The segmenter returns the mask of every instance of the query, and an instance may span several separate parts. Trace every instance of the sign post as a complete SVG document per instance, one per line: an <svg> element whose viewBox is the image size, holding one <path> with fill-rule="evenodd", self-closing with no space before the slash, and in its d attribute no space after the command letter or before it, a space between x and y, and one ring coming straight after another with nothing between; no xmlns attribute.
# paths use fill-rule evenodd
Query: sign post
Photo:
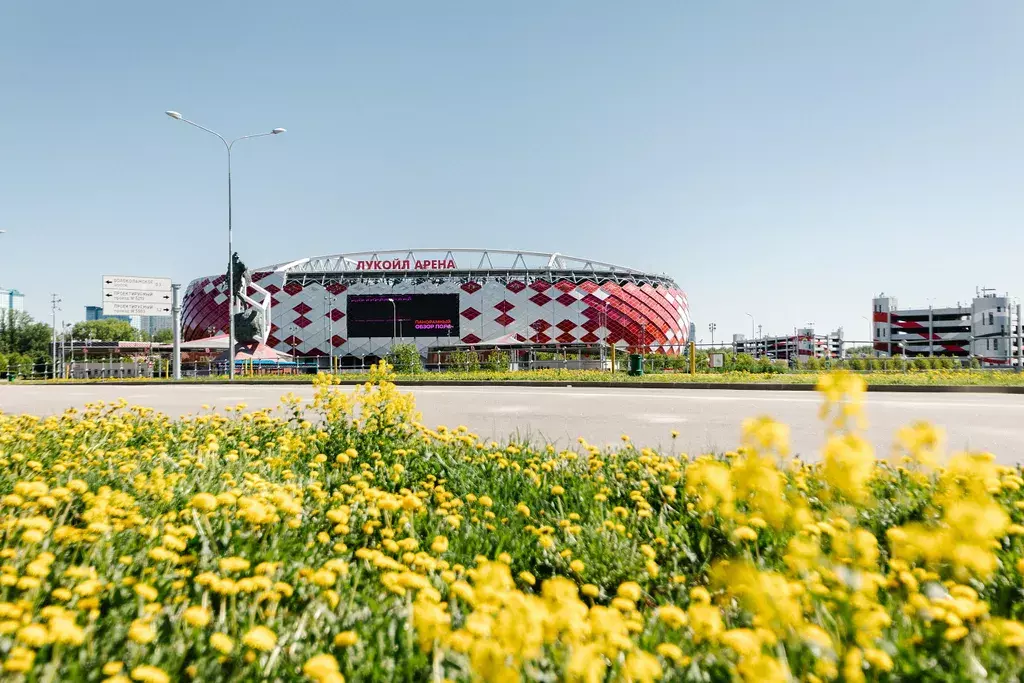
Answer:
<svg viewBox="0 0 1024 683"><path fill-rule="evenodd" d="M172 284L172 314L173 350L172 354L173 374L173 379L176 381L181 379L180 325L181 317L181 313L179 297L180 284Z"/></svg>

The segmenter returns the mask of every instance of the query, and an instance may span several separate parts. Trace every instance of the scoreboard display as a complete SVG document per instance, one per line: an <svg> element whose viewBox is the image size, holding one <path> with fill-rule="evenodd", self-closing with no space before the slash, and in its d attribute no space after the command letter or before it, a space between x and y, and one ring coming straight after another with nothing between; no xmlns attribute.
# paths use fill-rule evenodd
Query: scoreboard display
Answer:
<svg viewBox="0 0 1024 683"><path fill-rule="evenodd" d="M459 336L459 294L395 294L390 296L382 295L348 295L347 300L347 325L349 337L390 337L394 334L397 338Z"/></svg>

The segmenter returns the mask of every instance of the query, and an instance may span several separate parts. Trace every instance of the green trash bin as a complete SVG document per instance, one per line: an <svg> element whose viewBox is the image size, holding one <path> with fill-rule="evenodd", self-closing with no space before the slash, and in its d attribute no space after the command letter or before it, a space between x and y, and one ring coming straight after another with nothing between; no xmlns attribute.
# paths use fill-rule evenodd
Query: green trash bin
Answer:
<svg viewBox="0 0 1024 683"><path fill-rule="evenodd" d="M642 376L644 373L644 357L639 354L629 354L628 373L631 376Z"/></svg>

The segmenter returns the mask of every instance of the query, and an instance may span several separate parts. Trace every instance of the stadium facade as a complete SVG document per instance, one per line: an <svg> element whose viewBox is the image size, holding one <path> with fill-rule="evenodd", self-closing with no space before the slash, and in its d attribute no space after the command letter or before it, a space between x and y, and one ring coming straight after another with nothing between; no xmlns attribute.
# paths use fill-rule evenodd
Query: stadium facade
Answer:
<svg viewBox="0 0 1024 683"><path fill-rule="evenodd" d="M606 345L665 353L680 353L688 339L690 323L686 294L670 278L601 262L554 253L465 249L420 249L354 253L301 259L286 263L250 269L251 282L270 294L270 326L267 345L296 356L383 357L394 343L415 343L423 356L433 349L464 346L497 347L503 346ZM223 274L191 281L184 296L182 315L183 338L188 342L226 333L228 323L227 280ZM258 294L258 290L249 286L248 295Z"/></svg>

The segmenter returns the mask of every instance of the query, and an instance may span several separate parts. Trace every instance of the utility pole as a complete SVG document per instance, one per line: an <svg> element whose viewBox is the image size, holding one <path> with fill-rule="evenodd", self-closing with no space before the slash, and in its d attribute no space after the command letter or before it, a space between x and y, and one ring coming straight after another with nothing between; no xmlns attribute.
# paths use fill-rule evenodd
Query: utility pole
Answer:
<svg viewBox="0 0 1024 683"><path fill-rule="evenodd" d="M52 379L56 379L57 375L57 354L56 311L61 310L59 305L62 301L60 297L54 292L51 296L52 331L51 366L51 375Z"/></svg>

